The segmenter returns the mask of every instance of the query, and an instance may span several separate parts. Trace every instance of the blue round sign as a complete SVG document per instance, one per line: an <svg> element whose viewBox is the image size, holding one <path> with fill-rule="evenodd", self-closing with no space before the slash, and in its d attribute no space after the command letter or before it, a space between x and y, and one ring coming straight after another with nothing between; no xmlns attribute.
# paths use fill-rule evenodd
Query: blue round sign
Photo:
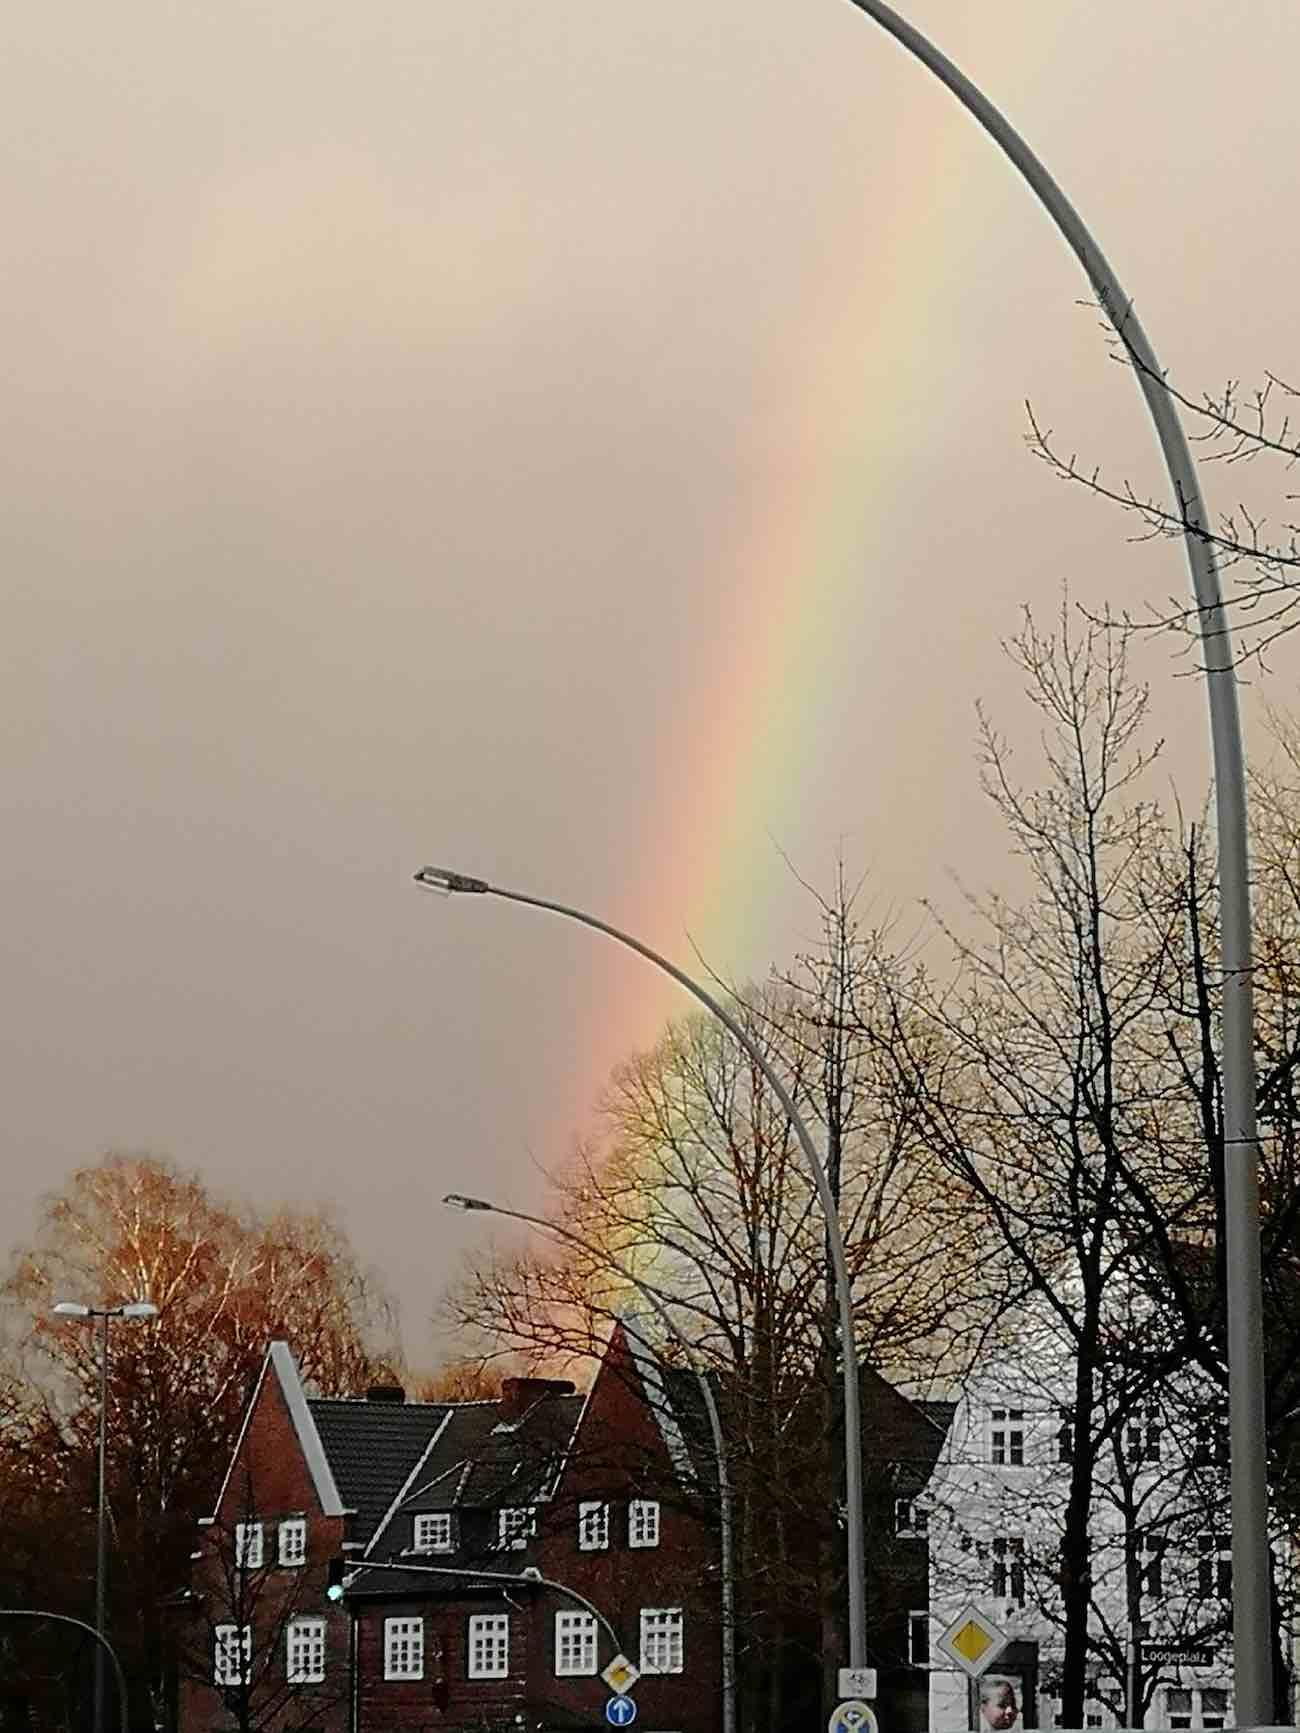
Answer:
<svg viewBox="0 0 1300 1733"><path fill-rule="evenodd" d="M636 1720L637 1706L629 1696L613 1696L606 1702L604 1714L607 1721L613 1727L628 1727Z"/></svg>

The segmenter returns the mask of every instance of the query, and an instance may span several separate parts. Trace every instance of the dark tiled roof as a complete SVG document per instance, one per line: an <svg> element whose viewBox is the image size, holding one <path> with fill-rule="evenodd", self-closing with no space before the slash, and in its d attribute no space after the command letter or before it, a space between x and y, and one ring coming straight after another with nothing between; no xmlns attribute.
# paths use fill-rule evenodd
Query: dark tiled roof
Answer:
<svg viewBox="0 0 1300 1733"><path fill-rule="evenodd" d="M448 1404L392 1403L350 1399L314 1398L308 1404L343 1503L357 1512L354 1539L367 1541L450 1409Z"/></svg>

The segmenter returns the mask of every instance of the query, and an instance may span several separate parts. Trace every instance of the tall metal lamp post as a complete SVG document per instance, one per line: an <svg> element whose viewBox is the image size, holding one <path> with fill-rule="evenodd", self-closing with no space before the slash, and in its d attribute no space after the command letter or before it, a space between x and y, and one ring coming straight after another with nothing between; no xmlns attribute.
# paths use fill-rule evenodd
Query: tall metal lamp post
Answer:
<svg viewBox="0 0 1300 1733"><path fill-rule="evenodd" d="M414 875L417 885L447 895L462 893L491 896L560 915L607 936L647 960L683 987L728 1030L766 1081L787 1116L807 1162L822 1209L836 1292L842 1360L847 1548L849 1665L855 1669L866 1666L865 1545L859 1376L853 1320L851 1285L837 1205L820 1154L786 1087L752 1037L726 1008L696 981L658 953L630 935L579 909L505 888L445 868L426 866Z"/></svg>
<svg viewBox="0 0 1300 1733"><path fill-rule="evenodd" d="M94 1685L93 1733L105 1733L106 1668L105 1663L107 1556L106 1455L107 1390L109 1358L109 1324L113 1318L145 1319L157 1316L158 1308L150 1302L141 1301L125 1303L114 1307L94 1307L62 1300L54 1305L53 1312L57 1316L101 1321L100 1335L97 1488L97 1530L95 1632L102 1642L97 1646ZM123 1703L122 1714L127 1714Z"/></svg>
<svg viewBox="0 0 1300 1733"><path fill-rule="evenodd" d="M696 1375L709 1425L716 1461L720 1520L721 1628L723 1708L723 1733L737 1733L735 1643L733 1500L724 1436L712 1386L705 1370L696 1367ZM590 1241L565 1225L474 1196L451 1192L442 1199L447 1206L468 1212L486 1212L522 1222L573 1245L598 1262L605 1263L615 1275L631 1284L656 1314L664 1328L690 1354L693 1348L673 1320L659 1292L623 1266L615 1262Z"/></svg>
<svg viewBox="0 0 1300 1733"><path fill-rule="evenodd" d="M1159 444L1183 536L1204 661L1216 804L1223 983L1221 1059L1224 1151L1224 1211L1232 1528L1235 1716L1240 1726L1272 1722L1268 1510L1266 1464L1262 1295L1247 796L1233 646L1207 513L1184 429L1159 361L1124 289L1091 232L1039 158L993 103L925 36L883 0L847 0L876 23L941 82L1006 156L1038 200L1077 259L1130 359Z"/></svg>

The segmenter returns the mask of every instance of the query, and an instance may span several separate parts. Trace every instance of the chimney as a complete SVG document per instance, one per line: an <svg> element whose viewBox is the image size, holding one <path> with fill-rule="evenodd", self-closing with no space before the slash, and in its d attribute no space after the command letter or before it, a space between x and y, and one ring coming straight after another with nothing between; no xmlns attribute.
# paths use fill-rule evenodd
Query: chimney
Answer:
<svg viewBox="0 0 1300 1733"><path fill-rule="evenodd" d="M406 1393L402 1385L393 1383L371 1385L367 1390L366 1399L371 1402L399 1405L405 1403Z"/></svg>
<svg viewBox="0 0 1300 1733"><path fill-rule="evenodd" d="M498 1405L499 1421L514 1424L538 1401L546 1397L570 1395L576 1390L573 1381L520 1377L508 1377L502 1380L502 1393Z"/></svg>

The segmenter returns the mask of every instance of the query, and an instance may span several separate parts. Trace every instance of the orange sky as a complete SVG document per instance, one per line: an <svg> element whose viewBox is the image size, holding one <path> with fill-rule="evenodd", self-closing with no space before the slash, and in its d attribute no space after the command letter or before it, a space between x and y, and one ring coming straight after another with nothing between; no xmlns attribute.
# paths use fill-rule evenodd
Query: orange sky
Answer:
<svg viewBox="0 0 1300 1733"><path fill-rule="evenodd" d="M1184 592L1177 548L1133 548L1103 508L1058 486L1023 448L1027 396L1071 446L1152 487L1160 482L1137 393L1105 356L1075 265L1012 173L939 88L842 0L680 0L654 8L581 0L535 9L239 0L219 7L29 9L11 21L0 88L6 268L0 275L3 860L3 1040L8 1062L0 1219L24 1234L37 1195L102 1147L153 1148L261 1201L331 1201L400 1294L414 1348L440 1276L479 1227L435 1206L458 1183L534 1207L609 1067L680 1001L630 956L524 910L421 899L408 874L433 858L590 908L689 963L692 943L724 973L761 974L812 930L812 909L781 856L824 883L838 848L910 926L917 897L1000 874L1000 840L974 789L972 704L988 697L1014 737L1023 728L996 650L1024 599L1052 607L1062 577L1087 599L1135 603ZM919 0L911 12L1020 124L1103 241L1168 367L1192 389L1295 372L1298 14L1287 0L1223 9L991 0ZM1197 803L1206 770L1201 692L1153 642L1146 663L1183 798ZM1291 702L1297 658L1288 648L1247 698ZM1247 484L1212 467L1211 504Z"/></svg>

